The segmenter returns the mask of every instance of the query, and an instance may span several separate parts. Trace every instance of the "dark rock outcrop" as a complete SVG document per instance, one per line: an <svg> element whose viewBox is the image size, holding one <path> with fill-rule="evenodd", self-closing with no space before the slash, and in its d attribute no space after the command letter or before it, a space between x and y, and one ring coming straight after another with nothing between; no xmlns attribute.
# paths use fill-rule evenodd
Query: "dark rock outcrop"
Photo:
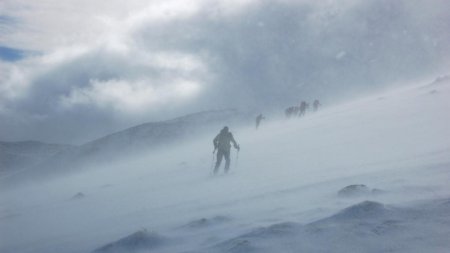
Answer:
<svg viewBox="0 0 450 253"><path fill-rule="evenodd" d="M93 251L93 253L131 253L144 251L147 252L153 250L162 246L166 243L167 239L159 234L145 230L141 230L134 233L128 236L111 243L105 245Z"/></svg>

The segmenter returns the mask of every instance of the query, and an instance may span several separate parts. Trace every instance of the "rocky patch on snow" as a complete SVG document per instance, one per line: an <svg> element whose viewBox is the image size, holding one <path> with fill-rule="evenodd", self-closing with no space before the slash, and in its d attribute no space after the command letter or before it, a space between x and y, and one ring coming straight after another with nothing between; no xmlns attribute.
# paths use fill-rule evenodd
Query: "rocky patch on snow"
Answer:
<svg viewBox="0 0 450 253"><path fill-rule="evenodd" d="M338 196L347 198L350 197L366 197L371 195L375 195L384 193L384 191L379 189L372 189L367 186L363 184L356 184L352 185L349 185L343 188L338 191Z"/></svg>
<svg viewBox="0 0 450 253"><path fill-rule="evenodd" d="M149 232L146 230L142 230L134 233L128 236L103 246L93 251L93 253L126 253L143 252L147 252L158 248L162 246L169 240L165 237L153 232Z"/></svg>
<svg viewBox="0 0 450 253"><path fill-rule="evenodd" d="M76 193L73 197L72 195L71 200L79 200L85 198L86 196L84 193L80 192Z"/></svg>
<svg viewBox="0 0 450 253"><path fill-rule="evenodd" d="M327 219L338 220L348 220L355 219L366 220L376 218L380 218L390 213L392 210L387 208L382 204L377 202L371 201L365 201L358 204L348 207Z"/></svg>
<svg viewBox="0 0 450 253"><path fill-rule="evenodd" d="M446 75L438 77L430 84L430 86L434 86L441 85L450 84L450 75Z"/></svg>
<svg viewBox="0 0 450 253"><path fill-rule="evenodd" d="M238 253L245 253L260 252L262 249L255 246L249 239L238 237L239 238L232 239L219 244L215 246L212 250L212 252L219 252Z"/></svg>
<svg viewBox="0 0 450 253"><path fill-rule="evenodd" d="M294 233L300 229L301 225L297 223L293 222L282 222L284 223L280 223L272 225L268 227L259 228L251 232L246 235L248 237L267 238L278 237L282 237Z"/></svg>
<svg viewBox="0 0 450 253"><path fill-rule="evenodd" d="M216 216L212 218L203 218L194 220L190 222L183 226L182 227L182 228L193 229L198 229L210 227L216 225L225 223L231 220L232 219L226 216Z"/></svg>

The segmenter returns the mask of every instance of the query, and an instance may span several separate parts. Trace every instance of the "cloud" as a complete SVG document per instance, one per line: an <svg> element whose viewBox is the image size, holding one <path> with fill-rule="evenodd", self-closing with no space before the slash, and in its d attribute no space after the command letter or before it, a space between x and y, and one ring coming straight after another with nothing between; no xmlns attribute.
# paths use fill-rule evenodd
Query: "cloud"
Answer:
<svg viewBox="0 0 450 253"><path fill-rule="evenodd" d="M168 85L152 85L152 80L144 80L131 83L124 80L109 80L105 81L95 80L90 80L90 85L84 88L73 89L69 94L60 97L61 109L70 109L82 105L82 106L97 107L98 109L111 110L125 115L146 113L150 110L154 110L161 106L165 106L173 101L179 103L186 99L193 97L199 92L200 84L193 81L182 80L171 80Z"/></svg>
<svg viewBox="0 0 450 253"><path fill-rule="evenodd" d="M142 53L135 50L131 50L125 53L115 48L105 47L88 50L74 48L56 52L36 59L42 65L29 67L23 66L17 70L26 69L33 73L26 76L17 72L17 78L10 78L3 87L11 89L6 98L13 102L18 109L32 113L42 114L70 110L76 110L77 106L93 106L95 110L104 110L104 113L118 113L131 114L133 108L140 112L153 109L155 105L164 105L170 102L180 106L185 99L194 97L205 86L206 68L196 56L183 53L175 52ZM120 106L106 106L109 104L122 105ZM19 89L22 96L18 97ZM18 85L19 80L23 85ZM175 99L177 103L173 103Z"/></svg>
<svg viewBox="0 0 450 253"><path fill-rule="evenodd" d="M15 24L2 23L0 43L5 47L35 50L40 53L12 62L0 61L0 117L3 122L18 118L27 119L29 125L40 126L42 133L31 133L28 128L0 125L2 132L0 139L11 136L15 139L35 138L62 142L86 140L93 137L92 133L99 135L144 121L163 119L198 110L234 107L259 110L284 107L300 100L318 97L331 101L337 97L399 81L417 78L447 70L450 62L450 15L445 12L446 0L435 0L425 3L419 1L357 0L335 1L264 1L248 0L145 1L131 0L125 5L119 0L103 1L5 0L0 3L1 16L14 18ZM66 126L71 138L53 137L55 123ZM80 125L91 127L89 137Z"/></svg>

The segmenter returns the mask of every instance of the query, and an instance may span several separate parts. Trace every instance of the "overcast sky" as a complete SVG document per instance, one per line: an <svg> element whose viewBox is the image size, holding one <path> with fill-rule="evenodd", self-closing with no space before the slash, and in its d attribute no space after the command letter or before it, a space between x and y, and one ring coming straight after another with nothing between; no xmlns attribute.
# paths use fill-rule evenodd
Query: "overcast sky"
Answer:
<svg viewBox="0 0 450 253"><path fill-rule="evenodd" d="M450 6L447 0L330 0L326 1L288 0L259 1L253 0L127 0L0 0L0 140L15 141L32 139L41 141L78 144L105 134L144 122L162 120L197 111L232 107L260 111L286 107L303 99L310 100L316 97L328 102L393 83L400 83L450 72Z"/></svg>

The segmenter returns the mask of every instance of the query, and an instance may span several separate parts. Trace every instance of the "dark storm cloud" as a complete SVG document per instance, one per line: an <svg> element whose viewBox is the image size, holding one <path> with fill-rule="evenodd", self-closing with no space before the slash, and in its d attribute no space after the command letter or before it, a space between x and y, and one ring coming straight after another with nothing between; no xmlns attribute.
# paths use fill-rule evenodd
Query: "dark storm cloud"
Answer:
<svg viewBox="0 0 450 253"><path fill-rule="evenodd" d="M293 3L265 2L247 10L243 15L229 19L216 19L209 9L187 22L172 23L164 27L149 26L143 33L142 44L149 48L184 50L188 52L196 52L210 56L207 60L213 72L220 76L218 94L225 94L218 99L227 104L229 96L238 97L238 101L248 102L252 105L270 104L278 105L287 99L294 101L303 95L309 97L316 95L327 96L355 88L363 90L368 88L418 76L440 68L449 52L449 37L446 31L449 27L450 17L446 14L429 13L429 19L418 21L416 12L421 12L420 6L404 1L364 1L348 9L340 8L320 10L322 6L306 3Z"/></svg>

